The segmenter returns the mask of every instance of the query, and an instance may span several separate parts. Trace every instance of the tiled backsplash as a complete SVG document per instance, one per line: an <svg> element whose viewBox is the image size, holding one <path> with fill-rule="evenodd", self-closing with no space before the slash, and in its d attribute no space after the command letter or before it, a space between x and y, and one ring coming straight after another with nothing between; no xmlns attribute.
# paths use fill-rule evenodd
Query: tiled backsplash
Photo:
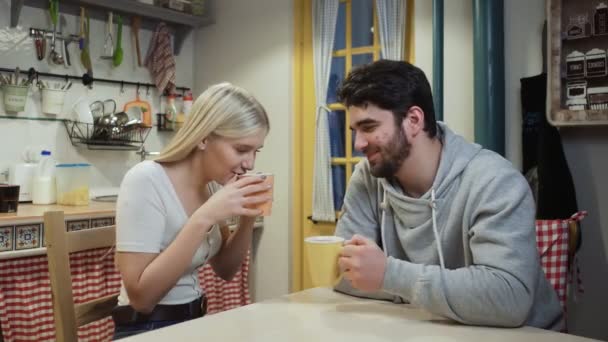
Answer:
<svg viewBox="0 0 608 342"><path fill-rule="evenodd" d="M32 222L30 223L21 223L5 225L0 226L0 253L14 251L45 247L44 236L44 223L40 222ZM66 220L66 230L71 231L94 228L111 225L115 223L114 217L96 217L94 218L86 218Z"/></svg>

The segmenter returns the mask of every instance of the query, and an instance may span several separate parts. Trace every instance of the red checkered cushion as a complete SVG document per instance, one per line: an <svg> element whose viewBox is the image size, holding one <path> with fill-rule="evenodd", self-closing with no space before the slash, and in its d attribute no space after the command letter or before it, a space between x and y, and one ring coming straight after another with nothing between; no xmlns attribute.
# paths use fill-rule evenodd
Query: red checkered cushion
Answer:
<svg viewBox="0 0 608 342"><path fill-rule="evenodd" d="M587 212L583 211L575 214L569 219L543 220L536 220L536 227L537 247L540 254L541 264L547 278L557 292L559 300L564 312L566 312L567 294L567 288L570 260L568 260L569 236L569 224L573 221L579 221L586 216Z"/></svg>

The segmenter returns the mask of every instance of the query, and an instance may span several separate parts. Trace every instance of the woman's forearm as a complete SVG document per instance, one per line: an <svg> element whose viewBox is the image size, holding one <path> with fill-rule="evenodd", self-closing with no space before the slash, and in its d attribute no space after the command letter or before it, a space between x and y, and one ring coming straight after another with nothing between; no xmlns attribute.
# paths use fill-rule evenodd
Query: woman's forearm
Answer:
<svg viewBox="0 0 608 342"><path fill-rule="evenodd" d="M216 274L226 281L230 281L238 271L240 266L242 265L243 260L251 245L252 241L252 234L255 218L245 217L241 217L239 220L239 224L237 229L227 240L225 244L217 255L212 259L211 264Z"/></svg>

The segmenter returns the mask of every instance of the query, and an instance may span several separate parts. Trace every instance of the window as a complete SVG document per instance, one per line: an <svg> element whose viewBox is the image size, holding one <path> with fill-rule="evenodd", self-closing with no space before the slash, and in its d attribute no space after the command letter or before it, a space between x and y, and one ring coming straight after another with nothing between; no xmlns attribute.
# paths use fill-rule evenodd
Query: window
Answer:
<svg viewBox="0 0 608 342"><path fill-rule="evenodd" d="M338 102L337 93L340 84L351 69L354 67L372 62L380 58L380 48L374 2L367 0L344 0L339 3L339 8L330 77L327 98L327 103L332 111L329 115L329 121L331 152L333 190L334 206L337 211L341 209L346 188L354 167L361 159L361 153L354 150L354 134L349 128L349 115L347 110Z"/></svg>

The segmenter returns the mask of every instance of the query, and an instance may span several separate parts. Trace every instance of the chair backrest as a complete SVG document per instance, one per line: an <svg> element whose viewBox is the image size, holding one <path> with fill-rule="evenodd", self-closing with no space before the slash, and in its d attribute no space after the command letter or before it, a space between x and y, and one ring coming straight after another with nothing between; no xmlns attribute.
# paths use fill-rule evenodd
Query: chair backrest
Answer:
<svg viewBox="0 0 608 342"><path fill-rule="evenodd" d="M568 274L580 241L579 221L587 215L586 210L573 214L569 219L539 220L536 221L536 238L537 246L540 256L541 265L547 279L557 292L560 303L564 312L566 311Z"/></svg>
<svg viewBox="0 0 608 342"><path fill-rule="evenodd" d="M77 341L77 329L81 326L108 316L117 303L117 293L87 302L75 304L72 289L72 284L69 253L105 247L112 247L115 243L115 225L67 232L63 211L49 211L44 214L45 236L54 315L56 335L56 341Z"/></svg>

